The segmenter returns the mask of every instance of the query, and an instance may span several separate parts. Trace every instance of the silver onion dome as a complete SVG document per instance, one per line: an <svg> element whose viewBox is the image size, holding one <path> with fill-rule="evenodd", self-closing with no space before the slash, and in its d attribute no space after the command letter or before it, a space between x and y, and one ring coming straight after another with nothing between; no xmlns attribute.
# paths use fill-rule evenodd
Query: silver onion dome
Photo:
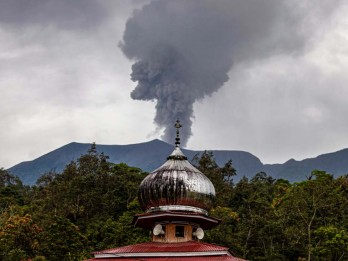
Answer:
<svg viewBox="0 0 348 261"><path fill-rule="evenodd" d="M178 121L176 125L177 131L176 146L174 150L163 165L146 176L140 185L138 196L140 204L144 211L148 212L163 211L188 211L206 214L207 215L213 204L215 197L215 189L211 181L202 173L196 168L189 163L186 157L182 152L179 147L180 142L178 130L181 126Z"/></svg>

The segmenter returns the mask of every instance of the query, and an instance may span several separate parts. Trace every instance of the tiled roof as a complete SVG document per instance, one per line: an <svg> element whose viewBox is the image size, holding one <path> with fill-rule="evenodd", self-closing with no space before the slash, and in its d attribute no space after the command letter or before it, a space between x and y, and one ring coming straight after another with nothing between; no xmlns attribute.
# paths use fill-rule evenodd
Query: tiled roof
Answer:
<svg viewBox="0 0 348 261"><path fill-rule="evenodd" d="M190 242L174 243L170 243L150 242L137 244L94 252L95 258L87 260L85 261L115 261L119 260L126 261L167 261L196 261L200 260L233 261L246 261L243 259L237 258L232 256L227 247L218 246L214 244L210 244L196 241L188 241Z"/></svg>
<svg viewBox="0 0 348 261"><path fill-rule="evenodd" d="M115 258L91 259L85 260L88 261L115 261L119 260L126 261L246 261L246 260L230 256L201 256L199 257L145 257L133 258L135 257L129 258L121 258L115 257Z"/></svg>
<svg viewBox="0 0 348 261"><path fill-rule="evenodd" d="M227 251L228 249L227 247L217 246L217 245L200 242L194 241L188 241L190 242L176 243L169 243L151 242L143 243L132 245L111 249L95 252L93 253L95 254L110 253L114 254L121 253L138 253L161 252L197 252L220 251Z"/></svg>

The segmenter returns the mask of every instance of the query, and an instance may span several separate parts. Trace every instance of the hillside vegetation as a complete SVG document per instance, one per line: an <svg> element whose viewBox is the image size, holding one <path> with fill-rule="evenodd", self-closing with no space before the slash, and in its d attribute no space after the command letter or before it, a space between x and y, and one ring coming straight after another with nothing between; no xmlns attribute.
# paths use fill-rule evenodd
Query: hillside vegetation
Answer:
<svg viewBox="0 0 348 261"><path fill-rule="evenodd" d="M8 261L23 260L82 260L90 257L90 252L125 245L149 241L149 232L135 227L131 224L134 214L142 212L136 200L138 186L146 174L141 169L122 164L111 163L106 155L97 152L94 143L85 154L65 166L64 170L59 173L51 172L45 174L32 186L25 186L19 178L11 175L4 169L0 169L0 260ZM335 177L323 171L313 170L311 175L304 181L292 184L285 179L275 179L262 171L249 179L245 177L234 183L236 171L231 160L220 166L215 162L213 153L205 152L194 158L192 163L208 176L216 188L217 196L214 208L210 211L210 215L219 218L223 221L219 226L207 232L204 241L230 247L231 252L237 256L252 260L348 260L348 176Z"/></svg>
<svg viewBox="0 0 348 261"><path fill-rule="evenodd" d="M264 164L254 155L248 152L231 150L208 150L214 153L215 162L221 167L230 159L233 159L234 168L238 171L233 181L238 182L244 175L250 179L260 172L264 172L276 179L286 179L292 182L297 182L305 180L311 173L312 169L320 169L332 174L336 177L344 175L348 173L348 148L335 152L323 154L313 158L310 158L299 161L292 159L282 164ZM173 145L167 143L157 139L150 141L136 144L120 145L96 145L99 152L109 156L109 161L116 164L121 163L125 163L130 166L137 167L145 171L151 171L159 167L173 150ZM75 161L90 148L91 144L76 143L72 142L31 161L22 162L8 169L8 172L19 177L24 184L29 185L35 185L36 181L45 173L54 171L61 173L71 161ZM191 160L197 154L202 155L205 151L198 151L183 149L184 154Z"/></svg>

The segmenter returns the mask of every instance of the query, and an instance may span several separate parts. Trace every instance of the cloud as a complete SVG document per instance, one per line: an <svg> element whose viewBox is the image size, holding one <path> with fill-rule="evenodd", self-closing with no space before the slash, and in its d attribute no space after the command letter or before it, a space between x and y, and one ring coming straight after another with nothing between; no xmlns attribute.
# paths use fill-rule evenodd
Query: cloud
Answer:
<svg viewBox="0 0 348 261"><path fill-rule="evenodd" d="M286 161L292 157L301 159L341 149L348 146L348 139L344 133L348 131L348 125L345 118L348 112L348 108L345 101L348 91L346 87L348 62L348 51L346 47L348 42L347 19L345 15L348 9L346 5L339 8L329 17L308 37L306 49L301 55L295 56L287 53L256 61L239 64L230 73L230 81L219 92L209 99L195 105L197 113L194 125L195 139L189 143L189 147L202 148L200 139L206 141L216 148L232 148L246 150L258 155L263 162L274 163ZM214 107L214 103L221 106Z"/></svg>
<svg viewBox="0 0 348 261"><path fill-rule="evenodd" d="M193 72L196 85L204 84L199 91L205 94L194 101L192 108L195 112L195 117L191 117L193 134L187 147L203 149L236 149L249 150L266 162L277 162L293 157L300 158L347 147L346 101L347 63L347 4L342 1L265 1L202 1L202 8L196 13L194 7L199 1L170 1L170 9L159 10L158 3L164 8L166 1L107 1L2 0L0 4L0 83L1 97L0 124L1 158L0 167L9 167L24 160L31 160L71 141L117 144L137 143L157 136L156 127L153 123L156 102L141 102L130 99L129 93L137 84L130 81L131 63L138 61L137 53L129 52L130 61L117 46L123 37L127 20L132 17L133 10L137 7L134 17L148 11L154 17L132 18L145 28L138 33L153 32L139 37L144 40L139 51L145 54L153 40L174 41L176 49L170 49L184 56L184 60L177 60L178 69L192 61L195 65ZM220 20L209 19L200 23L204 16L209 15L210 9L204 10L208 5L216 13L221 13ZM162 17L162 12L169 15L162 24L155 21ZM194 34L184 28L176 29L181 23L183 27L195 28ZM239 37L229 46L230 41L229 33ZM183 91L194 97L198 95L188 88ZM210 79L209 72L224 72ZM198 81L200 69L207 74ZM214 31L215 24L221 25L219 30ZM171 128L175 120L167 120ZM185 48L195 41L193 48ZM141 11L144 5L148 7L147 11ZM201 36L207 41L196 40ZM224 69L232 64L232 70ZM218 57L222 57L221 61L214 62ZM167 138L172 144L174 138ZM205 86L218 82L215 86ZM180 36L184 31L187 37Z"/></svg>
<svg viewBox="0 0 348 261"><path fill-rule="evenodd" d="M182 121L184 128L182 134L182 140L184 147L192 134L191 127L194 116L193 104L197 101L216 92L228 81L228 73L234 65L260 60L284 53L294 55L298 55L303 52L312 29L316 26L318 21L323 22L323 7L327 16L331 11L327 7L331 0L315 6L313 1L294 1L268 0L248 1L244 0L196 1L179 1L159 0L152 2L136 12L127 22L121 47L126 56L134 61L131 78L138 84L131 94L132 99L156 101L156 114L154 121L160 128L164 128L163 140L170 142L176 134L172 124L178 118Z"/></svg>
<svg viewBox="0 0 348 261"><path fill-rule="evenodd" d="M128 122L132 115L144 115L151 106L135 105L129 109L129 94L120 90L129 84L129 63L121 53L117 46L124 27L124 22L134 8L133 4L125 4L121 1L20 1L1 1L0 10L7 16L0 15L0 84L2 103L0 112L1 140L3 145L0 149L1 158L0 167L8 167L21 161L31 159L72 141L113 143L115 137L126 142L131 142L132 137L128 128L136 129L134 122ZM134 135L148 135L139 131L134 131ZM152 124L150 119L144 126ZM133 112L143 108L143 112Z"/></svg>
<svg viewBox="0 0 348 261"><path fill-rule="evenodd" d="M107 14L106 10L97 1L89 0L76 0L72 1L66 0L2 0L0 4L0 22L12 26L31 26L36 25L55 26L59 28L68 30L87 29L95 26L99 26L101 22Z"/></svg>

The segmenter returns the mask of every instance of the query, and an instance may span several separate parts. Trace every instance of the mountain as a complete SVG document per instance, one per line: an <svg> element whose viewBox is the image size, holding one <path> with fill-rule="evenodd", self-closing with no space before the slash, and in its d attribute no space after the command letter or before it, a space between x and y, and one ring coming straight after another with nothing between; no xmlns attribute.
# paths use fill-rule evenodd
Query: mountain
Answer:
<svg viewBox="0 0 348 261"><path fill-rule="evenodd" d="M287 179L291 181L298 181L303 180L310 175L311 171L315 169L319 170L323 170L336 176L348 174L348 149L344 149L339 151L331 153L320 155L314 158L305 159L301 161L297 161L293 159L288 161L283 164L265 164L263 171L270 175L274 177Z"/></svg>
<svg viewBox="0 0 348 261"><path fill-rule="evenodd" d="M257 173L263 171L275 178L283 178L292 181L298 181L303 180L309 175L312 170L317 169L323 170L336 175L342 175L348 173L348 148L337 152L321 155L315 158L307 159L300 161L290 160L282 164L264 164L255 156L250 153L242 151L212 150L215 159L218 164L222 165L231 159L234 167L237 171L236 181L245 176L249 178L253 177ZM109 156L110 162L119 163L123 162L131 166L138 167L145 171L151 171L163 164L167 156L173 151L173 146L157 139L151 141L137 144L125 145L97 145L97 151ZM67 164L85 154L91 146L90 144L72 142L31 161L22 162L8 169L9 172L17 176L26 184L33 185L41 175L51 171L61 172ZM190 161L196 155L203 152L191 150L181 149Z"/></svg>

